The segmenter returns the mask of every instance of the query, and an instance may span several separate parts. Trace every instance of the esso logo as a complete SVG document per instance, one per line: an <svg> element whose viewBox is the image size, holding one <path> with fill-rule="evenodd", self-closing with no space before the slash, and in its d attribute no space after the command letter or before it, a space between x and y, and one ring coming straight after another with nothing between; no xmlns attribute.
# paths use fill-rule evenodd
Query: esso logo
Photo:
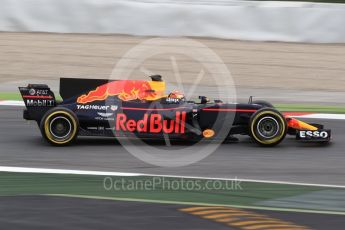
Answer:
<svg viewBox="0 0 345 230"><path fill-rule="evenodd" d="M300 137L303 138L309 137L324 138L324 139L328 138L328 133L325 131L300 131Z"/></svg>

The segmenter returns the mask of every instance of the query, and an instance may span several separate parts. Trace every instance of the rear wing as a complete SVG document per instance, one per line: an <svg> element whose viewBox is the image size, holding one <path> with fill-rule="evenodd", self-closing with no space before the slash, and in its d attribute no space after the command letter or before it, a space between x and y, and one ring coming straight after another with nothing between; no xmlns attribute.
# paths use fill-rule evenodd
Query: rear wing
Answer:
<svg viewBox="0 0 345 230"><path fill-rule="evenodd" d="M26 109L24 112L24 118L28 120L34 120L39 121L48 110L56 106L56 101L54 93L53 93L47 85L41 84L30 84L26 87L18 87L26 107Z"/></svg>

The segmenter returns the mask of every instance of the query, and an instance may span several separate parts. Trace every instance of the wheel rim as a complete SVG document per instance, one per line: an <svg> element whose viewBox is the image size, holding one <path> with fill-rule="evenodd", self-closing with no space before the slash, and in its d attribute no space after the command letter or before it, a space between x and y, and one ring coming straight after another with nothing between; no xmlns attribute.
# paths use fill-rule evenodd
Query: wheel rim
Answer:
<svg viewBox="0 0 345 230"><path fill-rule="evenodd" d="M257 124L257 128L258 134L262 137L266 139L269 139L274 137L279 133L280 127L278 122L275 118L270 116L266 116L266 117L261 118Z"/></svg>
<svg viewBox="0 0 345 230"><path fill-rule="evenodd" d="M51 120L50 125L50 132L52 135L53 136L58 139L64 139L68 137L71 134L72 128L71 122L66 117L58 116Z"/></svg>

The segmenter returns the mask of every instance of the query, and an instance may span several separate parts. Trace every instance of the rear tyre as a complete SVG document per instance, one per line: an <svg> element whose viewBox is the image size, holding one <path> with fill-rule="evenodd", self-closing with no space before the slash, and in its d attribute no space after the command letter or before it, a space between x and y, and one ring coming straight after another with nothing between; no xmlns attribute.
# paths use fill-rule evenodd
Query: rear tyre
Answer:
<svg viewBox="0 0 345 230"><path fill-rule="evenodd" d="M45 114L40 123L40 129L43 137L51 144L57 146L65 146L70 144L74 142L78 134L79 129L79 125L78 120L75 114L71 110L64 108L57 107L50 110Z"/></svg>
<svg viewBox="0 0 345 230"><path fill-rule="evenodd" d="M274 146L280 143L285 137L287 133L287 123L284 116L276 110L271 108L262 108L254 113L251 118L249 124L249 133L253 140L257 143L262 146Z"/></svg>
<svg viewBox="0 0 345 230"><path fill-rule="evenodd" d="M257 101L253 101L252 104L257 104L267 108L274 108L274 106L269 102L262 100L255 100Z"/></svg>

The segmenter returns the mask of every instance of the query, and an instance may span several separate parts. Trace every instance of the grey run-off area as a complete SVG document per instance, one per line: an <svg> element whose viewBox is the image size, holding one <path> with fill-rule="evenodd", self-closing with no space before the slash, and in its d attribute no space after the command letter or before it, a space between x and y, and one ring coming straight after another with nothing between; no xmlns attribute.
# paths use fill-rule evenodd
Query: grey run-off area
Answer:
<svg viewBox="0 0 345 230"><path fill-rule="evenodd" d="M306 103L343 105L345 80L345 45L339 44L308 44L268 42L250 42L203 38L197 40L211 49L222 59L231 72L237 91L237 97L241 100L245 100L251 95L274 102L283 103ZM140 37L121 35L90 35L35 33L9 33L1 32L0 37L1 56L0 61L0 92L12 92L17 91L17 87L29 83L47 83L57 92L60 77L97 78L108 78L116 64L127 51L150 37ZM200 64L184 56L173 54L167 54L154 57L146 61L137 69L133 71L131 77L141 79L150 74L161 74L168 83L168 89L178 88L175 77L171 57L174 56L186 92L196 80L201 69ZM211 97L217 97L217 90L214 86L214 81L206 72L193 96L205 94ZM212 62L215 60L205 60L205 62Z"/></svg>

